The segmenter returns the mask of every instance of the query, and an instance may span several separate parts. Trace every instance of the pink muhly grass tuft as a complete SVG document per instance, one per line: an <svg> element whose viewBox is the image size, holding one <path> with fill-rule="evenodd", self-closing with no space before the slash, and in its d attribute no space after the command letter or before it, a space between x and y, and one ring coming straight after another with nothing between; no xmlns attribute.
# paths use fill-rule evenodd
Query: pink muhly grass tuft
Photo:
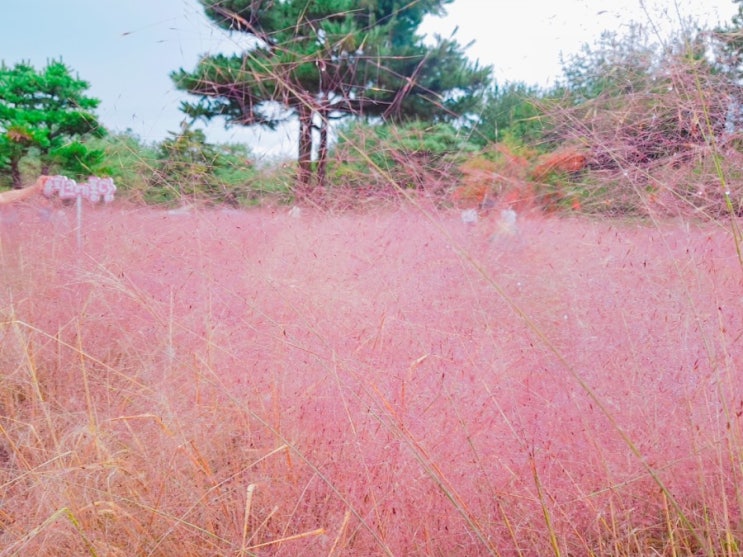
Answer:
<svg viewBox="0 0 743 557"><path fill-rule="evenodd" d="M498 235L487 220L465 228L456 213L440 212L430 220L409 209L332 216L304 210L299 219L274 211L195 211L182 215L144 209L102 208L86 212L83 252L77 254L70 223L49 221L26 206L12 227L1 222L0 328L2 376L0 436L0 545L13 554L204 555L335 555L734 554L741 543L742 418L740 268L727 230L710 225L603 223L580 219L521 219L517 238Z"/></svg>

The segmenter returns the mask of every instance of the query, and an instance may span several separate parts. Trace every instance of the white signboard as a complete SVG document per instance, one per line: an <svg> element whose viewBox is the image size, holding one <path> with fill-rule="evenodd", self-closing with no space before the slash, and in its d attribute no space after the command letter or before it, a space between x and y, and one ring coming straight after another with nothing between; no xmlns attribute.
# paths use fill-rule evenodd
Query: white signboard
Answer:
<svg viewBox="0 0 743 557"><path fill-rule="evenodd" d="M102 201L107 203L113 201L116 188L112 178L89 177L87 182L79 184L73 180L61 175L48 177L44 184L43 192L45 196L50 197L57 193L61 199L75 199L84 198L89 200L94 203Z"/></svg>
<svg viewBox="0 0 743 557"><path fill-rule="evenodd" d="M89 177L86 183L80 184L65 176L58 175L47 177L43 184L43 193L47 198L58 194L61 199L76 199L77 227L76 232L78 249L82 249L82 199L84 198L94 203L101 201L107 203L113 201L116 188L112 178Z"/></svg>

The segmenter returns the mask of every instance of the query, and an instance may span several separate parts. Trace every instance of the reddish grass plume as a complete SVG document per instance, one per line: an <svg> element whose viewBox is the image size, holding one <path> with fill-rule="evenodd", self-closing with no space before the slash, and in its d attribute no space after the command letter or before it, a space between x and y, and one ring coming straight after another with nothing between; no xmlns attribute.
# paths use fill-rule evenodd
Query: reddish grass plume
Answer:
<svg viewBox="0 0 743 557"><path fill-rule="evenodd" d="M164 211L120 205L84 209L82 250L76 249L74 208L37 204L0 207L0 410L0 555L443 555L737 555L743 538L743 419L741 266L728 226L675 219L656 223L520 214L517 234L500 234L495 216L464 226L457 211L402 207L335 215L304 209L298 219L281 209Z"/></svg>

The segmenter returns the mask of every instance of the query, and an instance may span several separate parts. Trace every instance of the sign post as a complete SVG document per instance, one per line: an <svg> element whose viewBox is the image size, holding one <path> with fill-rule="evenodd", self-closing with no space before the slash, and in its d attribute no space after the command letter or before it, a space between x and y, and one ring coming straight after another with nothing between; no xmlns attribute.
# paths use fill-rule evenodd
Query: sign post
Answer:
<svg viewBox="0 0 743 557"><path fill-rule="evenodd" d="M76 212L77 220L76 237L78 250L82 249L82 203L83 197L94 203L102 202L107 203L113 201L116 188L112 178L89 177L86 183L78 184L73 180L61 175L48 177L45 181L43 187L43 194L47 197L52 197L56 192L62 200L76 199Z"/></svg>

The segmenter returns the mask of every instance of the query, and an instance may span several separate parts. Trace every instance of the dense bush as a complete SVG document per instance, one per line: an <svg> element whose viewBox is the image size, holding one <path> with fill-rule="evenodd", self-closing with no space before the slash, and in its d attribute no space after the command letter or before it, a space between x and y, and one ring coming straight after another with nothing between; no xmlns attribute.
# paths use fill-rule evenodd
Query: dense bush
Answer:
<svg viewBox="0 0 743 557"><path fill-rule="evenodd" d="M201 199L238 206L240 197L246 192L246 184L255 173L250 158L248 147L235 145L219 146L208 143L204 131L184 127L179 133L173 133L158 146L156 165L150 181L151 188L148 192L148 199L156 201L165 201L184 198Z"/></svg>
<svg viewBox="0 0 743 557"><path fill-rule="evenodd" d="M396 198L402 190L415 191L438 197L450 190L458 178L457 167L467 155L477 152L478 148L467 133L450 124L442 123L434 124L417 121L402 125L376 124L353 122L341 128L338 141L332 152L328 172L329 191L342 195L340 190L357 198Z"/></svg>
<svg viewBox="0 0 743 557"><path fill-rule="evenodd" d="M589 154L589 169L580 185L584 208L602 212L646 214L650 212L673 213L703 210L707 215L727 212L722 184L728 163L740 157L724 158L722 148L727 139L725 127L732 91L736 86L715 68L708 58L709 51L702 34L679 35L662 47L649 41L642 28L634 27L626 37L607 33L594 47L585 47L582 53L566 62L564 94L560 101L545 105L552 127L547 138L554 142L581 145Z"/></svg>
<svg viewBox="0 0 743 557"><path fill-rule="evenodd" d="M543 117L541 107L544 99L548 98L553 93L519 82L501 85L495 84L486 96L482 111L476 124L473 128L473 141L482 146L495 142L538 143L543 135L546 123Z"/></svg>

